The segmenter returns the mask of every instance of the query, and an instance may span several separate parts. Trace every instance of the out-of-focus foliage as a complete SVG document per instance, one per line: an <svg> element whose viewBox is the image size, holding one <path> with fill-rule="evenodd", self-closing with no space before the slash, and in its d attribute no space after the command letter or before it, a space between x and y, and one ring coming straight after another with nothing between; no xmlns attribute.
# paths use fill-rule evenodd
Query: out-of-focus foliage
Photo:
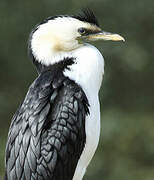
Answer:
<svg viewBox="0 0 154 180"><path fill-rule="evenodd" d="M1 0L0 3L0 125L0 177L4 176L4 153L7 134L11 119L13 114L23 99L27 91L28 87L35 78L36 74L35 70L27 56L27 42L28 36L31 30L35 25L46 17L58 14L70 14L77 13L83 7L88 7L92 8L99 20L101 26L104 30L119 33L125 37L126 43L118 42L102 42L95 44L103 54L105 59L105 75L100 95L101 101L102 123L102 132L99 147L95 156L88 169L85 179L92 180L92 179L115 180L154 180L154 115L153 111L154 105L154 52L154 39L154 0L92 0L58 0L54 1L50 0L22 0L24 1L15 0L11 1L7 0Z"/></svg>

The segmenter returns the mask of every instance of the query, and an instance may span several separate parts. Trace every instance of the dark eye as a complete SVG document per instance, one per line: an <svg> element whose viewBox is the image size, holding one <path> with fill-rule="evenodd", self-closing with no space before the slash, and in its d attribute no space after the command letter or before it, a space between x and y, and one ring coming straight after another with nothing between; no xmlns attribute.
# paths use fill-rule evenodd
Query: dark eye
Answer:
<svg viewBox="0 0 154 180"><path fill-rule="evenodd" d="M80 28L79 27L78 32L82 35L86 34L86 32L87 32L85 28Z"/></svg>

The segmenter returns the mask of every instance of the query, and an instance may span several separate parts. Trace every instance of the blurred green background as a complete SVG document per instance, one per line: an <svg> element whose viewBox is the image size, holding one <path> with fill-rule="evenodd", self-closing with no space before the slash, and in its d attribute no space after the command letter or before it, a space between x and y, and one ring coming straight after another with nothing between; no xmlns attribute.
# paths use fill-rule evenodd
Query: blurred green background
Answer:
<svg viewBox="0 0 154 180"><path fill-rule="evenodd" d="M26 93L29 86L37 75L36 70L27 56L27 40L30 32L35 25L46 17L58 14L72 14L76 13L83 7L89 7L94 11L99 20L101 26L104 30L118 33L125 37L126 42L103 42L95 44L102 53L105 59L105 73L101 91L100 90L102 121L102 127L100 143L94 158L90 165L84 178L86 180L100 179L107 180L153 180L154 178L154 82L154 17L154 0L72 0L15 0L11 1L7 0L1 0L0 3L0 180L4 174L4 152L8 129L13 115Z"/></svg>

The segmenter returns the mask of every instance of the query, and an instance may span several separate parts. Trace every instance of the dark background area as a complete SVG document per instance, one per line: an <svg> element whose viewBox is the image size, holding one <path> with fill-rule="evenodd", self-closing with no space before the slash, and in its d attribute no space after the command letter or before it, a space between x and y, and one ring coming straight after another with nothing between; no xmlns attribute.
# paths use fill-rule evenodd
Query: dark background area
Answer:
<svg viewBox="0 0 154 180"><path fill-rule="evenodd" d="M51 0L22 0L24 1L16 0L11 1L7 0L1 0L0 3L0 180L4 173L4 155L8 129L13 115L19 105L24 98L29 86L37 75L36 71L27 55L27 40L30 32L35 25L46 17L59 14L71 14L78 13L81 8L86 7L92 8L98 18L103 30L119 33L126 39L126 43L120 42L99 42L94 45L102 52L105 59L105 73L100 95L101 102L102 124L101 137L98 149L88 169L84 179L87 180L99 179L108 180L153 180L154 178L154 82L154 17L154 0L83 0Z"/></svg>

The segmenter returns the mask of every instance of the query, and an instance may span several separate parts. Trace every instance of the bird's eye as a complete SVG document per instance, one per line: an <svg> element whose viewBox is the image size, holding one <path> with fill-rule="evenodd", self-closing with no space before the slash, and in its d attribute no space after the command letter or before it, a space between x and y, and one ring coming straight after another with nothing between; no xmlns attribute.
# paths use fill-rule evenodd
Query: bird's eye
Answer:
<svg viewBox="0 0 154 180"><path fill-rule="evenodd" d="M79 27L78 32L82 35L86 34L86 29L84 28L80 28Z"/></svg>

